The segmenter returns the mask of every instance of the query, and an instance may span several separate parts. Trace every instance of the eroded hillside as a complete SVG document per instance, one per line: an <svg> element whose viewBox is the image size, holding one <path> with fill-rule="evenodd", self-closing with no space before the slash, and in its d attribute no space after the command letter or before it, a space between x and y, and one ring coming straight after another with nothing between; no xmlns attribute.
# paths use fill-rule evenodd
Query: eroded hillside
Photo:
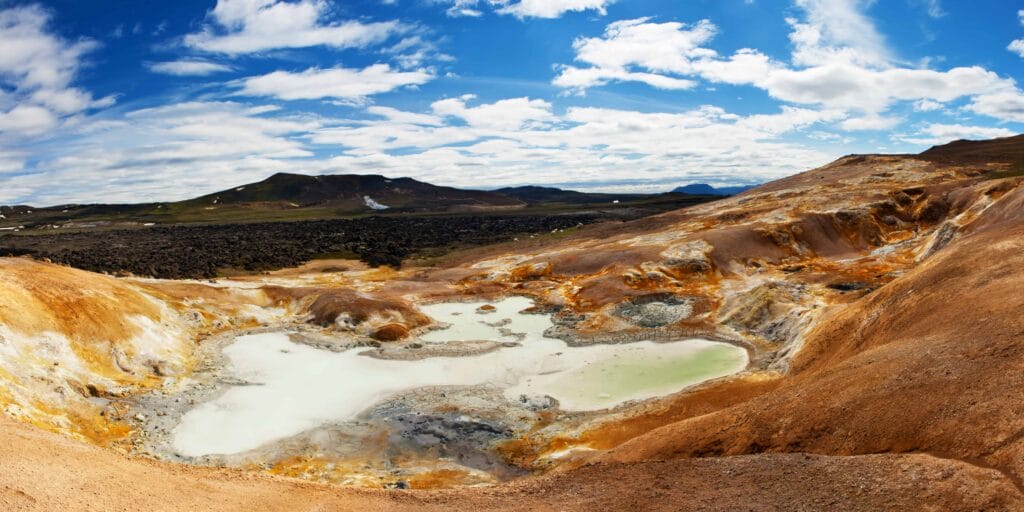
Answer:
<svg viewBox="0 0 1024 512"><path fill-rule="evenodd" d="M140 482L204 482L205 494L173 501L175 507L249 507L259 499L283 508L302 498L340 507L500 509L514 499L520 509L589 509L599 502L617 508L838 508L1013 509L1021 506L1024 402L1014 395L1022 377L1024 255L1024 179L1015 171L1024 143L1020 137L988 144L959 144L921 156L856 156L722 200L642 220L587 227L568 237L527 240L482 249L437 267L390 270L322 262L276 273L209 282L117 279L23 259L3 260L0 317L0 399L10 417L134 455L84 446L4 420L5 460L17 461L0 472L6 503L32 510L60 492L25 475L53 471L67 485L88 485L87 468L97 461L124 469L103 476L122 483L97 490L103 503L116 508L140 496ZM297 453L262 452L262 466L226 472L143 460L155 444L144 397L174 394L208 371L210 350L226 336L285 326L306 334L305 342L328 349L341 337L369 347L385 360L425 350L418 338L437 326L422 308L441 300L495 300L508 295L528 296L555 321L548 333L573 347L690 338L724 341L748 350L747 369L664 397L621 405L602 414L573 414L554 408L522 411L530 424L489 445L504 471L531 477L483 489L403 492L357 491L269 478L264 471L334 483L364 472L360 485L398 482L346 455L325 453L313 437L294 440ZM395 464L405 485L430 488L505 480L465 462L441 467L406 460ZM146 496L174 493L165 483ZM482 344L464 350L492 350Z"/></svg>

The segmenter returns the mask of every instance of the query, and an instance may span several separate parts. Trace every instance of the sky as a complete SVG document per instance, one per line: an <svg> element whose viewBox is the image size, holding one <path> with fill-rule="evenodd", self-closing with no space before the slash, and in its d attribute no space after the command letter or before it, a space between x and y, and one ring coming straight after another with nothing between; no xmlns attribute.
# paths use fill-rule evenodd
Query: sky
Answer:
<svg viewBox="0 0 1024 512"><path fill-rule="evenodd" d="M1024 133L1024 1L872 0L182 0L167 2L128 0L0 1L0 204L116 203L181 200L263 179L278 172L407 176L436 184L483 189L530 184L598 191L659 192L690 183L729 185L759 183L813 168L850 153L912 153L959 138L983 139Z"/></svg>

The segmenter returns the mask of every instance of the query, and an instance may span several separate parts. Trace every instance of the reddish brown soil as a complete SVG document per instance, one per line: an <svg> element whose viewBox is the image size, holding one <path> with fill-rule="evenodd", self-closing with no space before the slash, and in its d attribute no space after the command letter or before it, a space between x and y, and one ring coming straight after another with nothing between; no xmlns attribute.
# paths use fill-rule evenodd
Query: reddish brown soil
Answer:
<svg viewBox="0 0 1024 512"><path fill-rule="evenodd" d="M1024 385L1024 294L1024 272L1024 218L978 231L934 257L910 274L822 321L794 362L793 374L776 390L741 405L659 429L619 447L606 457L610 460L643 460L647 458L724 455L770 452L809 452L847 455L894 452L929 452L995 467L1017 482L1024 474L1024 402L1013 391Z"/></svg>
<svg viewBox="0 0 1024 512"><path fill-rule="evenodd" d="M681 511L694 510L909 510L1006 510L1024 507L1024 499L999 472L925 455L835 457L788 454L702 459L596 464L569 473L492 488L426 492L358 490L247 473L135 460L0 418L0 509L7 511L93 510L99 511L292 510L427 511L576 511L609 510Z"/></svg>

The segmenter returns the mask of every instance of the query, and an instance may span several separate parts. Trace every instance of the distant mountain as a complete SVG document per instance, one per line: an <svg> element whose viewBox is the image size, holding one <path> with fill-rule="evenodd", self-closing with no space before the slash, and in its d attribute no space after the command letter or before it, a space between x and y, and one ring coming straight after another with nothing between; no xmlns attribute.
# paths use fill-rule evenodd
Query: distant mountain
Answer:
<svg viewBox="0 0 1024 512"><path fill-rule="evenodd" d="M700 183L696 184L691 184L675 188L672 192L677 193L696 195L710 195L727 196L739 194L755 187L757 185L726 187L714 187L708 184Z"/></svg>
<svg viewBox="0 0 1024 512"><path fill-rule="evenodd" d="M493 192L512 198L527 204L559 203L574 204L586 204L634 201L656 198L664 194L619 194L589 193L542 186L520 186L497 189Z"/></svg>
<svg viewBox="0 0 1024 512"><path fill-rule="evenodd" d="M595 207L672 209L707 201L709 196L666 193L660 194L598 194L535 186L506 188L494 191L470 190L433 185L408 178L390 178L379 175L333 175L313 176L280 172L260 182L243 185L184 201L163 203L67 205L38 208L30 206L0 207L0 231L27 229L87 229L106 226L145 226L179 223L229 223L259 221L286 221L348 217L370 214L488 212L536 207L566 210Z"/></svg>
<svg viewBox="0 0 1024 512"><path fill-rule="evenodd" d="M326 207L354 212L365 211L378 211L390 209L424 211L524 206L522 202L501 194L486 191L466 190L433 185L408 178L389 178L379 175L335 175L313 176L283 173L278 173L263 181L226 190L179 203L180 206L202 206L206 208L221 206L235 206L295 208Z"/></svg>
<svg viewBox="0 0 1024 512"><path fill-rule="evenodd" d="M525 208L527 204L512 197L487 191L467 190L432 185L409 178L389 178L378 175L336 175L314 176L280 173L259 182L244 185L183 201L162 203L67 205L39 208L28 206L0 207L0 228L9 229L23 225L32 228L60 226L88 228L104 225L131 223L136 224L196 222L242 222L258 220L295 220L344 217L371 213L436 212L468 212Z"/></svg>

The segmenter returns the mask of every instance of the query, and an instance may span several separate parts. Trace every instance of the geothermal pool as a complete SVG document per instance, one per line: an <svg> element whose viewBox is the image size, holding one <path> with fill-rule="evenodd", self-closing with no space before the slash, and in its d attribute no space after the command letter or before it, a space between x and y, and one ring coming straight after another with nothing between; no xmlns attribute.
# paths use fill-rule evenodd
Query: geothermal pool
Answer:
<svg viewBox="0 0 1024 512"><path fill-rule="evenodd" d="M248 384L230 386L218 397L187 412L172 433L172 446L179 455L191 456L239 454L326 424L351 421L367 408L406 391L433 386L487 386L499 388L508 400L547 395L558 400L560 409L567 411L591 411L609 408L631 401L666 395L700 382L736 373L748 365L746 350L732 345L698 339L664 343L646 341L624 344L571 347L561 340L544 337L543 332L552 325L550 315L522 314L533 302L519 296L492 303L496 310L484 314L477 309L486 303L450 303L429 305L421 308L428 315L451 326L422 335L420 341L427 344L482 340L505 342L500 348L483 354L457 357L432 357L416 360L392 360L367 357L365 348L336 353L292 342L287 331L240 336L224 349L229 373Z"/></svg>

